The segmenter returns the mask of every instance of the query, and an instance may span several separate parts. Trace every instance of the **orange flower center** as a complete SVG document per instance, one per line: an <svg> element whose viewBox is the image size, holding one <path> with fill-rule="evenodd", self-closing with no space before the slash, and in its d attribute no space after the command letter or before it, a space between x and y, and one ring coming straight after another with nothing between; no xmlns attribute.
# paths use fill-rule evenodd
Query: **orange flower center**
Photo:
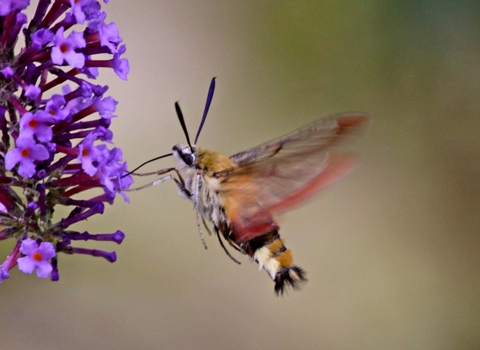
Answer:
<svg viewBox="0 0 480 350"><path fill-rule="evenodd" d="M89 153L89 149L84 148L82 151L82 157L87 157Z"/></svg>
<svg viewBox="0 0 480 350"><path fill-rule="evenodd" d="M30 155L30 150L28 149L23 149L21 152L21 156L24 157L29 157Z"/></svg>
<svg viewBox="0 0 480 350"><path fill-rule="evenodd" d="M43 255L39 252L35 252L32 256L33 259L38 262L43 260Z"/></svg>
<svg viewBox="0 0 480 350"><path fill-rule="evenodd" d="M64 43L60 45L60 49L62 53L67 53L68 51L68 45Z"/></svg>
<svg viewBox="0 0 480 350"><path fill-rule="evenodd" d="M32 128L35 128L39 123L37 120L33 119L27 124Z"/></svg>

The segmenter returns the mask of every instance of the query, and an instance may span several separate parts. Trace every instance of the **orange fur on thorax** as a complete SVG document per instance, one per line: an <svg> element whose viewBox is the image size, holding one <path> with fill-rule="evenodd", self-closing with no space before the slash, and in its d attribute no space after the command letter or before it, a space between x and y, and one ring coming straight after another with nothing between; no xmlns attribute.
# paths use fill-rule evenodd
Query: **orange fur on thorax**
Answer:
<svg viewBox="0 0 480 350"><path fill-rule="evenodd" d="M196 152L197 158L197 163L201 170L203 170L207 176L212 176L217 173L227 172L234 169L238 166L235 162L228 157L218 152L211 151L197 148Z"/></svg>

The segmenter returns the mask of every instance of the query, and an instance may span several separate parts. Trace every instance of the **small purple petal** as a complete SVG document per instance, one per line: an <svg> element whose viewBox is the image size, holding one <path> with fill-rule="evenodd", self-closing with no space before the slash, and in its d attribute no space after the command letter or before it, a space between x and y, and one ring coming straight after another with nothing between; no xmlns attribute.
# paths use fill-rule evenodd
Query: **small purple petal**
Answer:
<svg viewBox="0 0 480 350"><path fill-rule="evenodd" d="M89 17L88 27L91 31L92 32L98 31L100 27L104 25L104 21L106 17L106 13L102 11L98 11L101 9L98 2L98 7L94 8Z"/></svg>
<svg viewBox="0 0 480 350"><path fill-rule="evenodd" d="M98 77L99 73L99 69L96 67L83 67L82 72L83 73L89 78L91 79L95 79Z"/></svg>
<svg viewBox="0 0 480 350"><path fill-rule="evenodd" d="M37 242L34 240L30 238L26 238L28 239L23 240L21 245L20 248L20 252L26 255L30 255L34 253L37 250L38 246Z"/></svg>
<svg viewBox="0 0 480 350"><path fill-rule="evenodd" d="M105 19L106 14L105 13L100 11L101 7L100 3L96 1L90 1L88 4L83 6L83 10L86 15L87 20L90 21L94 19L96 19L102 16L103 13Z"/></svg>
<svg viewBox="0 0 480 350"><path fill-rule="evenodd" d="M31 159L27 159L21 158L20 163L18 170L18 174L23 177L27 177L29 178L33 176L36 170L36 166L35 165Z"/></svg>
<svg viewBox="0 0 480 350"><path fill-rule="evenodd" d="M86 2L81 0L80 1L76 0L70 0L71 10L78 24L83 24L86 18L86 16L82 9L82 5Z"/></svg>
<svg viewBox="0 0 480 350"><path fill-rule="evenodd" d="M97 98L94 100L94 104L98 112L102 118L106 118L108 119L117 116L111 113L116 111L116 106L118 103L116 100L111 97L107 97L103 99Z"/></svg>
<svg viewBox="0 0 480 350"><path fill-rule="evenodd" d="M15 149L12 149L6 154L5 159L5 166L7 170L12 170L15 165L20 161L21 157L20 153L22 152L17 148L13 148Z"/></svg>
<svg viewBox="0 0 480 350"><path fill-rule="evenodd" d="M49 276L53 269L50 263L46 261L42 261L37 264L37 276L40 278L46 278Z"/></svg>
<svg viewBox="0 0 480 350"><path fill-rule="evenodd" d="M127 80L127 75L129 74L130 70L129 64L128 60L124 58L120 58L120 57L126 50L126 46L122 45L118 51L118 52L114 54L113 63L112 61L114 71L121 79L126 80Z"/></svg>
<svg viewBox="0 0 480 350"><path fill-rule="evenodd" d="M110 24L100 26L98 29L99 30L100 42L102 46L107 46L112 54L117 52L117 46L123 39L119 36L119 32L114 22L108 23Z"/></svg>
<svg viewBox="0 0 480 350"><path fill-rule="evenodd" d="M19 270L27 274L31 274L34 270L35 269L35 265L32 259L26 256L26 257L19 258L17 261Z"/></svg>
<svg viewBox="0 0 480 350"><path fill-rule="evenodd" d="M42 145L38 144L33 146L32 146L30 150L31 156L32 159L37 160L44 160L48 159L49 155L49 153L46 147Z"/></svg>
<svg viewBox="0 0 480 350"><path fill-rule="evenodd" d="M14 73L13 69L9 66L5 67L5 68L1 70L3 76L8 79L9 78L11 78L14 74Z"/></svg>
<svg viewBox="0 0 480 350"><path fill-rule="evenodd" d="M53 258L56 254L55 250L53 246L50 242L42 242L38 247L38 252L40 252L45 260Z"/></svg>
<svg viewBox="0 0 480 350"><path fill-rule="evenodd" d="M40 47L47 44L51 43L53 41L54 35L49 29L48 29L43 28L38 30L31 35L31 38L34 43Z"/></svg>
<svg viewBox="0 0 480 350"><path fill-rule="evenodd" d="M28 85L25 90L25 96L33 100L34 100L40 95L41 91L42 90L38 87L34 85Z"/></svg>
<svg viewBox="0 0 480 350"><path fill-rule="evenodd" d="M72 50L64 54L64 58L67 63L72 67L77 68L83 68L85 63L85 56Z"/></svg>

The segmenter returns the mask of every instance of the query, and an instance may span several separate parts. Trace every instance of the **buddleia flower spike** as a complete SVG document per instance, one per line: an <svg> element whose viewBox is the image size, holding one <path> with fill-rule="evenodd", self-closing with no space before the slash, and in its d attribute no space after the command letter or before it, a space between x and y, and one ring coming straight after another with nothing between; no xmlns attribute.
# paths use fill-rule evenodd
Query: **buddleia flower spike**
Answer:
<svg viewBox="0 0 480 350"><path fill-rule="evenodd" d="M74 224L104 212L105 203L112 204L118 193L128 200L123 192L132 182L131 175L124 176L128 165L123 161L121 149L111 146L113 134L109 128L118 102L106 94L109 87L93 83L99 74L99 68L112 68L119 78L126 80L129 72L128 60L122 57L126 48L114 22L106 23L106 14L96 0L67 1L63 0L39 0L31 20L24 12L30 1L20 0L0 1L0 241L11 242L13 249L0 268L0 283L10 275L10 270L17 265L22 272L30 274L35 271L38 277L58 280L60 253L89 255L113 262L117 260L116 252L76 247L74 242L80 240L106 241L120 244L126 235L121 231L96 234L75 231ZM54 214L58 206L70 207L69 215L62 218ZM103 59L96 59L100 53Z"/></svg>

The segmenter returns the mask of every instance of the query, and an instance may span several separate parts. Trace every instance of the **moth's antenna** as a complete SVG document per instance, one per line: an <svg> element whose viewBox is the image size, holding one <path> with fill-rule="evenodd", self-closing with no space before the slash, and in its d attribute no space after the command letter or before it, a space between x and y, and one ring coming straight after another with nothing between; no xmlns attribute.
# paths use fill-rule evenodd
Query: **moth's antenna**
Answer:
<svg viewBox="0 0 480 350"><path fill-rule="evenodd" d="M145 162L140 165L133 170L123 175L122 176L121 178L125 177L131 174L132 174L139 169L149 163L166 157L171 156L174 154L172 153L168 153L170 154L161 155L163 156L156 157Z"/></svg>
<svg viewBox="0 0 480 350"><path fill-rule="evenodd" d="M212 78L208 93L205 107L203 116L196 135L194 145L196 143L200 134L206 119L211 103L214 94L215 86L215 81L216 77ZM178 118L184 132L188 145L193 153L194 151L190 141L189 135L185 123L183 114L181 110L178 102L175 102L175 107ZM133 170L123 175L122 174L122 178L134 173L136 171L147 164L154 161L173 155L172 152L149 160L143 163L137 167Z"/></svg>
<svg viewBox="0 0 480 350"><path fill-rule="evenodd" d="M196 135L195 139L194 144L196 144L204 124L208 113L213 96L215 88L215 81L216 77L215 77L213 78L212 78L208 93L205 107L203 116Z"/></svg>
<svg viewBox="0 0 480 350"><path fill-rule="evenodd" d="M194 151L192 145L191 145L187 129L185 123L184 119L183 114L178 103L179 102L175 102L175 107L177 115L183 130L187 141L187 143L193 153Z"/></svg>

